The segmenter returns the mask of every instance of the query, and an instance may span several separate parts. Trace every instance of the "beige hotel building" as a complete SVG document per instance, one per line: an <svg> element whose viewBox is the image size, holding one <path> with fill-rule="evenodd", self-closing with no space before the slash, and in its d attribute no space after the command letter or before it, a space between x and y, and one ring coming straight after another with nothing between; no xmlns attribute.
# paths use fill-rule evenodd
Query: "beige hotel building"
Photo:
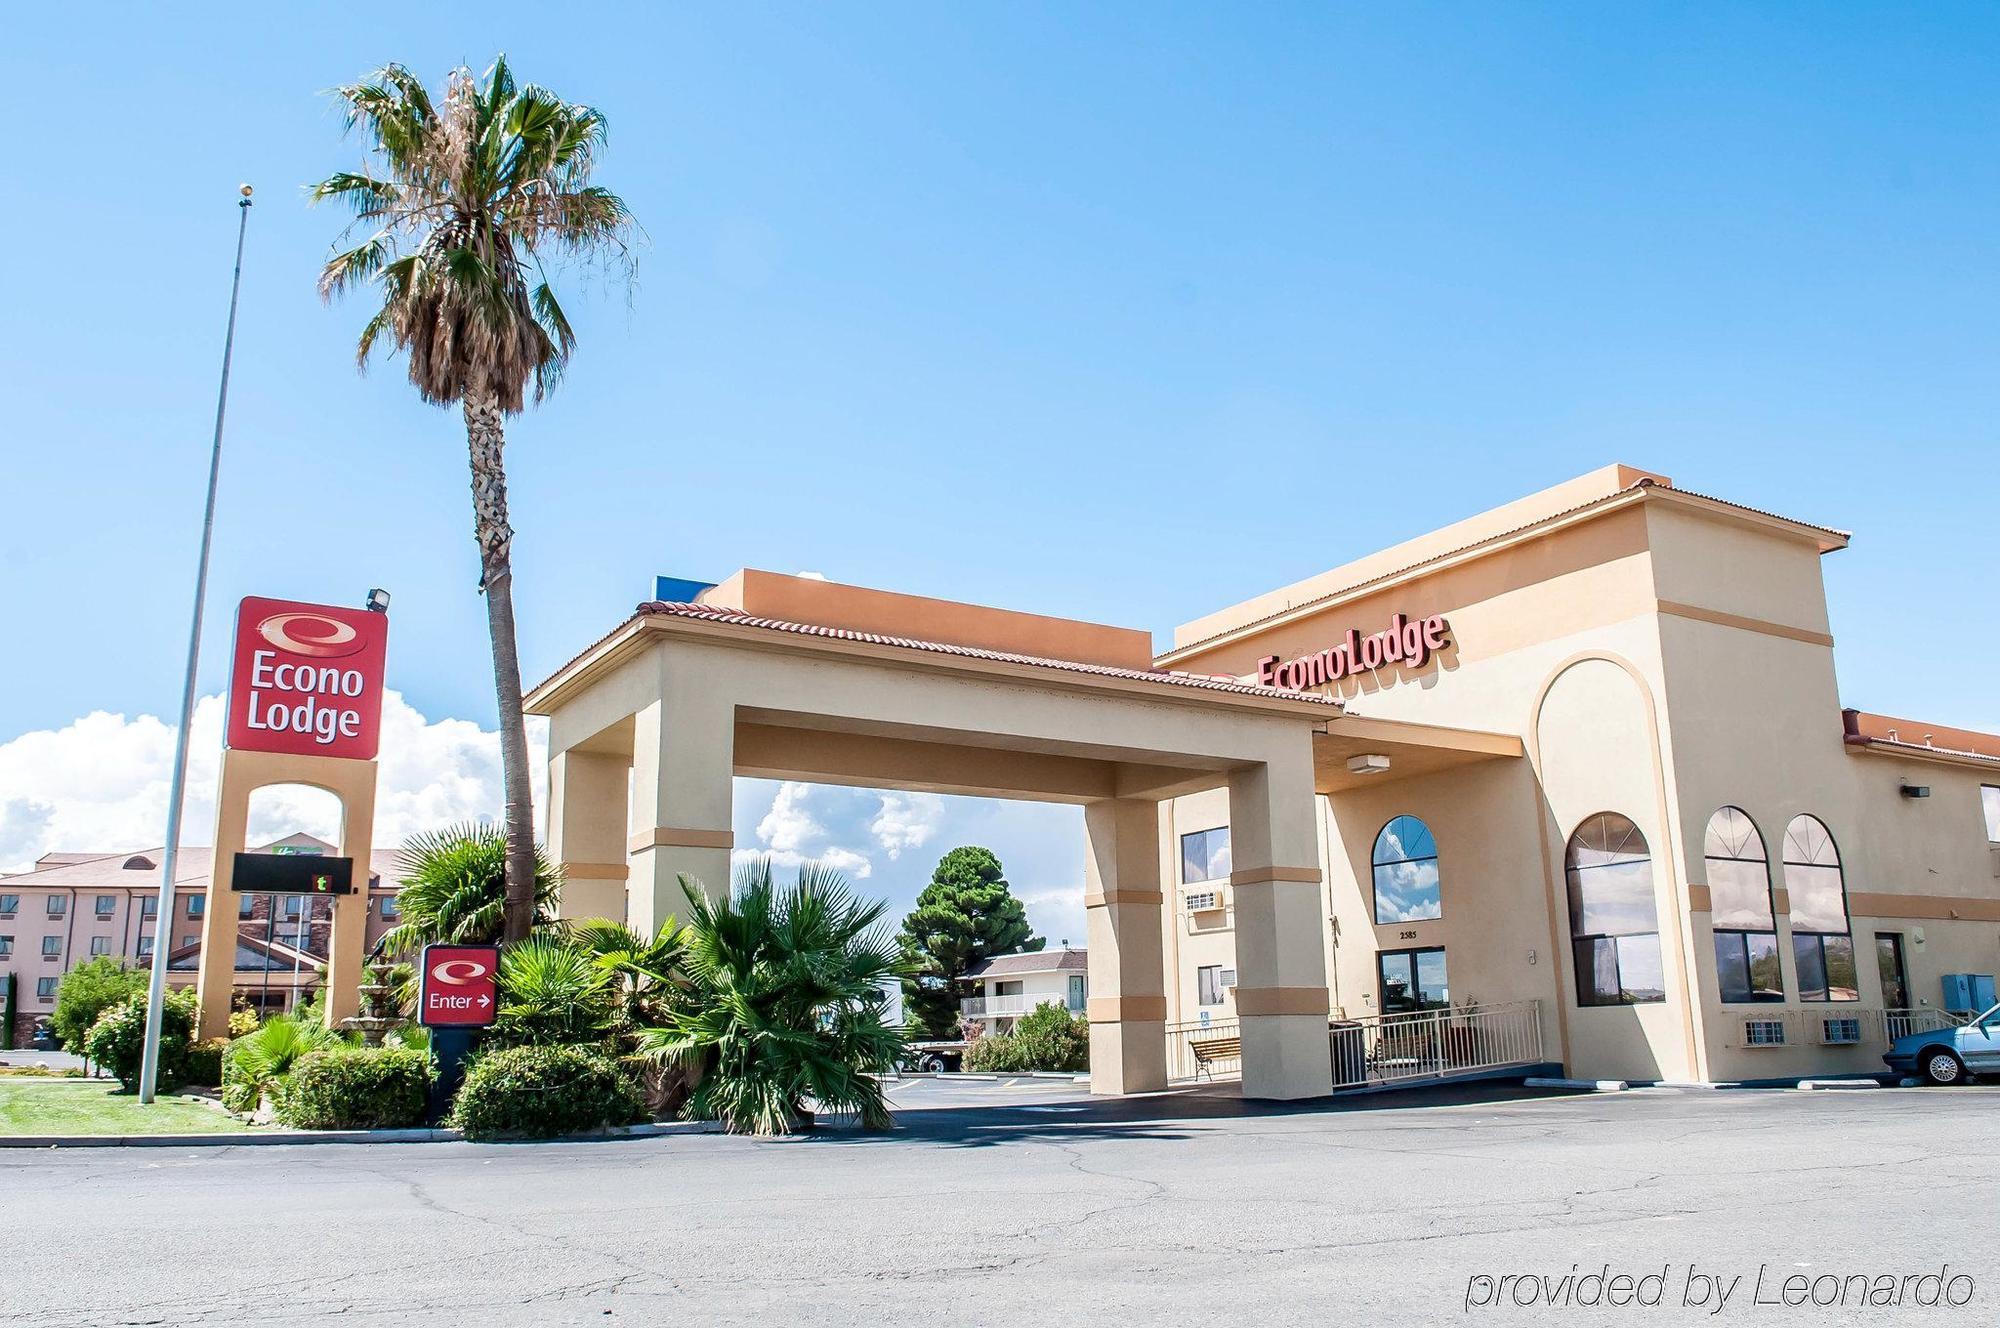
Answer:
<svg viewBox="0 0 2000 1328"><path fill-rule="evenodd" d="M1292 1098L1403 1079L1558 1065L1575 1077L1674 1082L1739 1082L1881 1072L1886 1039L1970 1004L2000 968L2000 737L1843 708L1819 560L1847 547L1842 531L1685 490L1655 472L1614 465L1182 625L1163 655L1145 633L750 571L649 604L530 693L530 711L551 716L552 846L570 873L562 911L654 921L677 908L677 873L727 879L732 775L753 775L1073 802L1085 806L1093 1088L1117 1093L1240 1073L1246 1096Z"/></svg>

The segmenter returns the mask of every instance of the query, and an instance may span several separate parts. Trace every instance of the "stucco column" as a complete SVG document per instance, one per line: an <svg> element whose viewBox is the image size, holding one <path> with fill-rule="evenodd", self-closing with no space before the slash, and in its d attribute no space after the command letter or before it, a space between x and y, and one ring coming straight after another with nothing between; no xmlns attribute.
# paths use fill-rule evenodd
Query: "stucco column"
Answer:
<svg viewBox="0 0 2000 1328"><path fill-rule="evenodd" d="M1329 1021L1312 762L1309 736L1302 732L1295 747L1280 759L1232 773L1229 783L1237 976L1235 996L1242 1037L1242 1095L1247 1098L1294 1099L1327 1095L1332 1091Z"/></svg>
<svg viewBox="0 0 2000 1328"><path fill-rule="evenodd" d="M1086 805L1086 885L1090 1042L1090 1087L1093 1094L1122 1094L1166 1088L1165 1022L1166 1005L1162 934L1162 894L1157 803L1119 798Z"/></svg>
<svg viewBox="0 0 2000 1328"><path fill-rule="evenodd" d="M242 755L225 749L217 797L217 815L211 875L204 906L197 978L199 1038L226 1037L234 992L235 963L239 922L237 896L231 891L235 853L245 848L249 796L254 786L239 771ZM155 946L172 924L172 919L155 919Z"/></svg>
<svg viewBox="0 0 2000 1328"><path fill-rule="evenodd" d="M729 889L733 799L734 709L727 699L694 677L669 677L663 696L636 713L631 790L630 870L627 903L628 924L649 936L669 917L685 918L688 903L677 878L683 873L700 881L709 899L726 898Z"/></svg>
<svg viewBox="0 0 2000 1328"><path fill-rule="evenodd" d="M329 1026L338 1029L342 1021L360 1014L358 991L366 957L369 886L378 767L373 761L342 763L350 767L336 792L342 797L343 815L340 855L353 859L353 893L333 897L327 973L325 1008Z"/></svg>
<svg viewBox="0 0 2000 1328"><path fill-rule="evenodd" d="M569 919L604 918L620 922L626 920L628 864L626 860L630 761L621 754L571 750L554 754L549 762L549 854L562 868L564 879L557 906L558 916Z"/></svg>

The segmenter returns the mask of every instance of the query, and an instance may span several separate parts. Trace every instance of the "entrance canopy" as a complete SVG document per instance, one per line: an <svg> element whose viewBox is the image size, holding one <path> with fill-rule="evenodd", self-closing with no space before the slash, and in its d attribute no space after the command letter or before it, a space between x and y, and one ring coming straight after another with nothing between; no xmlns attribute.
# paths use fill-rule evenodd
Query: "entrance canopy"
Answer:
<svg viewBox="0 0 2000 1328"><path fill-rule="evenodd" d="M758 572L743 572L685 602L651 601L527 695L527 711L550 718L551 853L564 865L563 915L621 917L648 932L684 908L677 877L691 874L714 896L728 889L735 775L1083 804L1086 810L1093 1088L1110 1093L1164 1086L1163 858L1160 800L1222 786L1230 790L1246 1094L1298 1098L1330 1090L1314 791L1318 782L1315 744L1340 708L1323 697L1153 669L1145 633Z"/></svg>

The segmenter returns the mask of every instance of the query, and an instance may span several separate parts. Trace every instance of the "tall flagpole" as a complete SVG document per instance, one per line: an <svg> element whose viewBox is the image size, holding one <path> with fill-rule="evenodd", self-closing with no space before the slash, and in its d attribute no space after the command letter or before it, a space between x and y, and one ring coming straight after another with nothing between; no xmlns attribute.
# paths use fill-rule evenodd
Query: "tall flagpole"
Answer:
<svg viewBox="0 0 2000 1328"><path fill-rule="evenodd" d="M176 742L155 930L138 1101L149 1104L154 1102L158 1078L163 1008L170 946L162 942L172 929L176 863L181 829L191 727L196 700L198 659L215 510L228 387L247 221L252 202L252 186L240 186L239 229L214 428L183 697Z"/></svg>

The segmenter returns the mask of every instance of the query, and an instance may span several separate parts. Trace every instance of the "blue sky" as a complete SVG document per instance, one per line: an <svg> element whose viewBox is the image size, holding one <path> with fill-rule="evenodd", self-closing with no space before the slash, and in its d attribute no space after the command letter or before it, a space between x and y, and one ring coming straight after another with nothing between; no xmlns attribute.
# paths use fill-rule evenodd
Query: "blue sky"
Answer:
<svg viewBox="0 0 2000 1328"><path fill-rule="evenodd" d="M433 78L504 49L523 74L608 111L613 139L602 173L645 224L637 286L568 282L583 349L558 397L510 428L524 661L537 677L624 614L660 572L709 578L745 564L1168 630L1178 621L1617 458L1667 471L1687 486L1858 532L1826 565L1847 701L1967 725L2000 725L1986 662L2000 653L1990 598L2000 212L2000 14L1978 5L1476 5L644 7L563 24L546 5L410 6L377 23L346 7L123 8L90 22L48 6L12 15L0 76L22 136L9 175L12 290L0 343L12 368L0 569L16 630L0 664L0 743L102 710L133 717L174 708L239 179L256 183L203 690L222 688L228 607L245 592L349 601L377 583L396 593L391 681L422 716L492 721L458 420L417 402L394 363L352 372L361 305L321 308L312 281L340 219L304 208L299 186L358 157L319 90L394 58ZM1068 815L952 806L929 847L880 862L873 881L901 896L958 829L1009 833L1044 886L1076 870ZM845 795L827 800L834 838L858 823Z"/></svg>

